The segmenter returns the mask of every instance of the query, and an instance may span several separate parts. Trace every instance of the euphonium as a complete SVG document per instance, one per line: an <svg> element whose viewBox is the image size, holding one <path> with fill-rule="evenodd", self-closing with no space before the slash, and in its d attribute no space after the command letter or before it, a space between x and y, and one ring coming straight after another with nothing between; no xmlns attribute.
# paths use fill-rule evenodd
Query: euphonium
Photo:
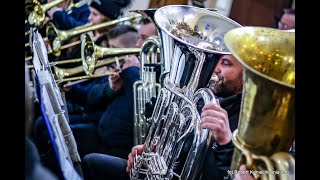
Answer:
<svg viewBox="0 0 320 180"><path fill-rule="evenodd" d="M241 110L239 120L238 129L234 131L232 140L235 146L231 168L231 170L237 170L240 164L245 164L253 171L256 178L265 179L294 179L295 171L295 160L288 152L294 140L295 134L295 33L282 31L277 29L257 27L244 27L232 30L227 33L224 38L225 43L228 48L244 67L244 84Z"/></svg>
<svg viewBox="0 0 320 180"><path fill-rule="evenodd" d="M134 143L135 145L143 143L145 139L148 125L146 121L145 112L145 104L151 101L151 98L156 98L160 90L160 84L156 82L156 72L153 65L160 64L160 61L158 60L158 56L157 52L160 47L159 37L152 36L147 38L143 44L142 49L140 54L141 70L140 74L141 80L136 81L133 86L134 98Z"/></svg>
<svg viewBox="0 0 320 180"><path fill-rule="evenodd" d="M221 56L230 53L224 45L223 40L224 34L231 29L242 26L234 21L226 17L211 11L191 6L175 5L161 7L155 12L154 17L155 23L161 31L162 45L160 52L167 55L171 53L173 54L164 58L170 58L170 60L163 59L172 63L169 65L170 72L164 75L163 86L160 91L151 118L147 119L150 125L146 139L143 145L143 150L142 154L136 156L134 165L130 173L130 179L172 179L173 177L181 179L198 179L200 170L208 147L212 141L209 129L200 129L200 110L203 104L215 103L215 98L212 92L206 87ZM186 159L181 158L183 153L187 153ZM187 140L192 144L188 146ZM183 151L188 148L188 152Z"/></svg>
<svg viewBox="0 0 320 180"><path fill-rule="evenodd" d="M56 0L52 2L42 5L36 0L29 0L25 1L25 11L27 18L27 22L32 26L40 28L45 24L45 14L47 10L63 2L65 0Z"/></svg>
<svg viewBox="0 0 320 180"><path fill-rule="evenodd" d="M50 46L54 55L56 56L60 56L61 52L61 47L64 42L72 37L91 31L99 29L117 24L121 22L133 20L137 18L141 17L141 15L135 15L131 16L125 17L110 21L91 26L85 26L82 28L75 28L71 30L68 30L64 31L56 29L56 28L52 23L48 23L46 27L46 35L50 43Z"/></svg>

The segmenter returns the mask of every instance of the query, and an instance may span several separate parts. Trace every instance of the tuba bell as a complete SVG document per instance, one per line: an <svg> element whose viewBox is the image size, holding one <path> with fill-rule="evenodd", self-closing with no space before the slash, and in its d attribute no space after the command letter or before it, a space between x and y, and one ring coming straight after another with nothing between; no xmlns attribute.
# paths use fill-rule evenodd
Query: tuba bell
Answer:
<svg viewBox="0 0 320 180"><path fill-rule="evenodd" d="M226 33L224 40L227 47L244 67L244 84L242 102L239 120L238 129L234 131L232 140L235 146L231 168L231 170L237 170L240 164L246 164L248 168L252 170L254 176L258 179L294 179L295 171L295 160L288 152L295 138L295 33L283 31L277 29L258 27L245 27L232 30Z"/></svg>
<svg viewBox="0 0 320 180"><path fill-rule="evenodd" d="M211 11L191 6L177 5L163 6L154 12L154 21L160 30L161 54L161 61L165 62L168 72L163 75L163 85L158 95L157 100L152 115L147 121L150 125L143 147L143 151L141 155L137 155L133 166L130 173L130 179L168 179L177 178L186 180L193 179L199 179L200 171L206 152L212 142L210 130L200 128L200 110L204 104L210 103L215 103L215 98L212 92L206 87L212 75L214 69L222 55L231 54L224 45L223 41L223 37L226 32L230 30L242 26L234 21L226 17ZM183 149L188 149L187 155L186 159L182 158ZM192 143L189 147L187 142Z"/></svg>

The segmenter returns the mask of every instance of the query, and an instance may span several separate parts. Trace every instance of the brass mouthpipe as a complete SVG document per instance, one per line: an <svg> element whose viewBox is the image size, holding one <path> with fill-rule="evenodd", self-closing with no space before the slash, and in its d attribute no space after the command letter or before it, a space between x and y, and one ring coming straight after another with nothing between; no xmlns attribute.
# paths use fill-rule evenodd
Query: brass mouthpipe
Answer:
<svg viewBox="0 0 320 180"><path fill-rule="evenodd" d="M55 26L51 23L48 23L47 27L46 28L46 36L49 38L50 42L54 55L59 56L60 54L61 49L61 45L67 40L72 37L94 30L110 26L117 24L121 22L132 20L141 17L141 15L139 14L135 14L135 15L122 18L110 21L87 27L80 28L76 28L71 30L61 31L63 30L57 30Z"/></svg>

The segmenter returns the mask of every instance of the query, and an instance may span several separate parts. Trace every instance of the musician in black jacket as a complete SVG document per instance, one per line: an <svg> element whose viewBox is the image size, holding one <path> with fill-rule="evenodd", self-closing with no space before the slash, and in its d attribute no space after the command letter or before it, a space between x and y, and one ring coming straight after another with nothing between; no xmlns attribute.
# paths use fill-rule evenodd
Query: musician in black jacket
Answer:
<svg viewBox="0 0 320 180"><path fill-rule="evenodd" d="M216 104L208 104L203 107L201 115L201 127L210 129L215 140L214 145L210 148L206 158L202 172L202 179L222 179L228 176L227 171L230 168L234 147L231 140L232 133L237 127L239 114L240 110L242 90L243 81L242 80L242 65L231 55L223 55L214 71L218 76L220 80L216 83L211 85L210 87L216 96L218 103ZM108 177L110 179L127 179L129 178L127 173L131 171L136 153L141 154L142 152L142 145L138 145L132 148L131 152L128 156L128 160L123 159L102 154L90 154L84 157L82 165L83 165L84 179L99 179Z"/></svg>

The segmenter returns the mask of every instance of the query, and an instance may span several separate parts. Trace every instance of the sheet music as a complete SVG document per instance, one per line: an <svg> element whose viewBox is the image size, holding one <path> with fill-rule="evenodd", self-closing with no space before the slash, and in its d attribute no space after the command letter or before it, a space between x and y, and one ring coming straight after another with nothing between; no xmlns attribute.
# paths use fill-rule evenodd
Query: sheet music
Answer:
<svg viewBox="0 0 320 180"><path fill-rule="evenodd" d="M64 137L61 131L61 128L58 121L58 116L64 115L63 113L57 114L54 111L54 109L47 90L45 86L46 85L41 85L41 98L45 109L45 113L44 115L48 117L54 136L54 140L57 147L58 151L59 160L61 169L65 179L70 180L80 180L81 178L74 168L72 164L71 157L70 159L68 148L66 144L65 143Z"/></svg>
<svg viewBox="0 0 320 180"><path fill-rule="evenodd" d="M33 63L35 71L38 72L42 69L42 62L41 64L39 57L37 52L36 54L36 51L33 51ZM31 32L33 35L33 40L31 44L33 46L31 46L33 50L37 49L36 48L36 43L34 43L36 39L35 36L37 35L32 33L34 32L32 30Z"/></svg>

